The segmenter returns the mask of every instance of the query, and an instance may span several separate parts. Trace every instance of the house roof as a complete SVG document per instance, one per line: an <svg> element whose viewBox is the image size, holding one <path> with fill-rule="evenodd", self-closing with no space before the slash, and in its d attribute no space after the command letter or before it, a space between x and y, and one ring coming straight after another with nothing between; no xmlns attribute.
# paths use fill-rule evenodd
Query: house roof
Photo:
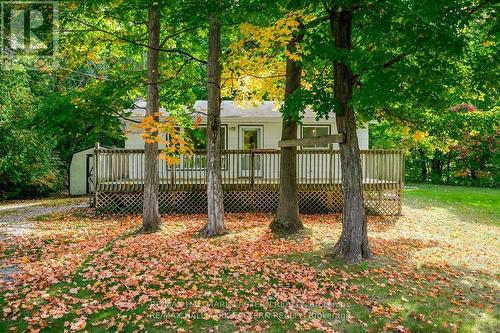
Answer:
<svg viewBox="0 0 500 333"><path fill-rule="evenodd" d="M251 103L242 103L231 101L222 101L221 106L221 118L281 118L281 114L279 111L279 104L276 102L266 101L262 103L255 104ZM138 100L135 102L136 108L132 110L132 116L137 117L144 117L147 105L146 101L142 100ZM194 105L194 109L200 112L202 118L207 111L207 100L197 100ZM305 118L310 118L315 119L316 115L309 107L305 112ZM161 107L160 112L164 115L168 115L165 109Z"/></svg>

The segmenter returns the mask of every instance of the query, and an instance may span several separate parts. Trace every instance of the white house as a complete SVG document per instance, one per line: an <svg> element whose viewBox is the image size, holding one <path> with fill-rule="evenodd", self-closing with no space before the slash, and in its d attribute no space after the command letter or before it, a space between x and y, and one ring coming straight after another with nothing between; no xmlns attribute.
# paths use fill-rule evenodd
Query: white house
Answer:
<svg viewBox="0 0 500 333"><path fill-rule="evenodd" d="M243 106L233 101L223 101L221 107L221 144L223 150L253 151L278 149L278 143L281 139L282 118L276 104L272 102L266 102L256 105ZM279 169L265 164L269 156L256 156L254 161L251 165L251 154L239 153L240 157L230 156L223 156L224 177L231 178L242 178L249 177L252 171L256 177L279 179ZM89 181L94 173L93 146L74 153L70 168L70 195L84 195L92 192L93 184ZM128 118L133 121L123 120L123 127L126 134L125 150L144 150L144 141L137 123L143 120L146 112L146 101L139 100ZM334 114L328 119L321 119L317 120L312 110L306 110L302 123L298 127L297 138L305 138L328 135L337 133ZM340 169L338 160L329 167L329 157L323 153L314 156L315 164L310 166L301 159L312 158L305 155L298 158L304 165L299 176L308 178L315 177L325 178L331 168ZM143 179L143 161L142 157L138 159L127 158L127 163L112 160L100 167L107 170L112 165L121 171L113 171L129 179ZM187 170L195 176L202 179L206 161L204 156L181 157L181 163L178 170ZM203 118L202 125L196 130L201 131L197 137L203 137L205 117L207 110L207 101L197 101L194 106L195 111ZM357 130L359 145L362 150L368 150L368 128L365 126ZM325 144L321 145L298 147L302 150L312 150L316 151L338 149L338 144ZM159 177L167 177L167 167L165 161L160 161L160 172L164 172ZM195 148L203 150L206 146L205 140L195 140ZM167 110L161 109L161 114L168 115ZM184 175L177 170L178 178ZM336 173L337 178L341 175Z"/></svg>
<svg viewBox="0 0 500 333"><path fill-rule="evenodd" d="M222 144L222 149L237 149L241 150L258 149L278 149L278 143L281 139L281 131L282 123L281 114L274 102L266 102L253 106L244 106L232 101L223 101L221 106ZM317 120L312 110L307 110L304 118L298 128L297 138L304 138L328 135L337 133L334 113L328 120L324 119ZM125 126L127 137L125 144L125 149L144 149L144 143L139 129L131 121L125 121ZM132 111L130 118L136 121L141 121L145 115L146 101L136 101L137 108ZM360 149L368 150L368 126L357 129ZM207 111L207 101L197 101L193 107L205 119L204 115ZM300 147L304 149L329 149L329 144L313 147ZM333 148L338 150L338 144L334 144ZM203 143L198 143L199 148L203 148ZM167 114L163 108L160 112ZM199 128L203 131L203 125Z"/></svg>
<svg viewBox="0 0 500 333"><path fill-rule="evenodd" d="M223 101L221 109L222 141L221 172L224 194L224 209L229 212L275 212L278 204L279 193L281 156L279 148L282 124L281 114L273 102L265 102L253 107L244 107L232 101ZM90 149L75 154L74 163L88 163L93 158L94 164L92 177L94 190L93 197L97 212L134 213L142 211L145 168L145 155L141 129L135 124L144 119L146 108L145 101L137 101L135 109L130 110L129 120L122 122L126 136L125 149L108 149L98 145L92 157ZM313 146L302 146L297 153L297 181L299 208L302 213L331 213L342 211L342 171L338 144L317 144ZM196 151L191 155L180 156L179 163L171 164L161 158L158 163L159 197L159 209L166 213L206 213L207 198L206 141L203 136L204 129L203 124L193 135ZM368 150L368 128L365 126L357 130L361 156L363 184L366 210L373 214L400 214L404 169L402 150ZM334 115L328 119L317 120L313 112L308 109L298 128L297 137L303 138L337 134ZM84 184L89 175L89 169L75 166L71 170L79 170L80 175L72 176L72 182ZM194 106L194 113L206 115L207 101L197 101ZM168 110L160 110L166 116ZM179 129L187 132L192 129Z"/></svg>

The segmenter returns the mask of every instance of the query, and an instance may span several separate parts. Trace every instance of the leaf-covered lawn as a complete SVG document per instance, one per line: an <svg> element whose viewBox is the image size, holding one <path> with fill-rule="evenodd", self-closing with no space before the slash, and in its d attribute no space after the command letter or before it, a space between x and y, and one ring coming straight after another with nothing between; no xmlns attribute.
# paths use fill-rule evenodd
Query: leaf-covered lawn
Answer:
<svg viewBox="0 0 500 333"><path fill-rule="evenodd" d="M413 205L405 208L405 216L398 218L369 218L370 240L376 259L351 267L343 266L330 257L329 250L340 233L339 215L305 216L306 231L294 238L280 239L272 236L267 228L272 216L264 214L227 214L226 220L231 233L216 239L197 239L194 234L206 222L203 215L164 216L165 229L161 233L147 235L135 234L141 222L138 217L92 217L90 212L76 211L43 219L34 234L0 243L3 267L16 266L15 273L2 283L0 331L42 330L47 331L75 331L224 332L344 331L351 332L379 331L480 332L495 328L498 321L499 228L490 224L476 224L457 219L453 211L438 207Z"/></svg>

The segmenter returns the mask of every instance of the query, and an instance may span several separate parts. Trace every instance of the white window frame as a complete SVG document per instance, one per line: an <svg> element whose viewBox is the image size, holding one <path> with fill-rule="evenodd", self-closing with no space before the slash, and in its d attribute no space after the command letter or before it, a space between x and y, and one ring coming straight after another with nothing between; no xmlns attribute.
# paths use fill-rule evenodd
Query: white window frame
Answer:
<svg viewBox="0 0 500 333"><path fill-rule="evenodd" d="M259 139L261 144L260 145L261 147L256 149L263 149L265 145L264 142L264 126L262 125L239 125L238 128L238 146L240 150L243 150L243 136L242 134L244 130L252 130L256 129L259 130Z"/></svg>
<svg viewBox="0 0 500 333"><path fill-rule="evenodd" d="M331 125L329 124L302 124L300 127L300 138L304 140L304 128L309 128L313 127L320 128L328 128L328 134L326 135L331 135ZM328 143L326 147L307 147L301 146L302 151L303 150L328 150L330 147L330 143L329 145Z"/></svg>
<svg viewBox="0 0 500 333"><path fill-rule="evenodd" d="M224 142L225 144L223 150L227 150L228 144L228 125L226 124L221 124L221 128L224 128L224 136L225 140ZM205 170L205 166L195 167L197 166L193 167L183 167L179 170L199 170ZM227 165L226 160L224 154L221 159L221 170L223 171L227 170ZM207 124L201 124L197 127L200 128L206 128ZM186 158L184 157L181 158L182 162L180 163L184 164L183 158ZM186 132L184 128L182 128L182 132Z"/></svg>

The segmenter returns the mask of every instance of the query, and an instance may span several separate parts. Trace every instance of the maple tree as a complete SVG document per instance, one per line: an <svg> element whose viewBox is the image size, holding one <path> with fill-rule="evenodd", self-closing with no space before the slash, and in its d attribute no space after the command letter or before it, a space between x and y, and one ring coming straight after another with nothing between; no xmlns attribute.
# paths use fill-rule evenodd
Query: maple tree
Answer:
<svg viewBox="0 0 500 333"><path fill-rule="evenodd" d="M303 21L309 19L302 11L293 11L278 20L270 27L258 27L248 23L240 24L241 38L230 46L231 52L224 76L228 82L225 88L225 93L239 100L250 101L254 103L266 98L278 101L284 101L282 108L282 140L297 138L297 127L303 108L288 102L301 87L302 68L300 62L302 49L301 44L304 34L305 25ZM278 208L274 219L269 228L278 233L294 233L304 228L299 215L296 178L297 162L296 155L297 147L281 148L280 179L280 192Z"/></svg>
<svg viewBox="0 0 500 333"><path fill-rule="evenodd" d="M490 15L493 9L486 2L478 7L474 2L450 3L444 2L427 2L414 6L395 2L379 7L374 3L360 5L354 2L324 4L329 15L331 26L331 38L334 48L333 67L333 82L337 128L347 136L345 142L340 144L343 184L343 232L335 247L337 254L353 263L370 256L367 233L366 217L364 213L361 177L361 163L355 130L356 124L354 110L357 106L362 114L367 107L383 110L390 109L392 113L405 112L398 110L397 98L393 99L394 94L387 93L386 100L380 100L374 105L365 104L367 94L371 94L369 100L378 95L380 89L372 89L374 84L380 85L380 80L386 80L382 86L401 85L399 90L402 96L406 96L403 82L410 82L418 94L414 94L410 108L446 105L452 95L448 89L437 90L435 85L445 85L449 84L446 74L450 68L436 63L435 59L441 60L445 57L452 62L453 57L464 56L468 39L466 33L456 33L461 29L475 25L475 16ZM383 32L395 38L386 44L374 49L371 43L371 33L362 33L367 25L379 29L376 34ZM434 81L432 98L420 94L430 87L429 77ZM392 17L395 25L380 26L379 22L385 22ZM371 24L374 15L381 19ZM404 29L395 28L399 24L407 25ZM417 11L419 19L413 19ZM415 74L414 68L418 68L419 73ZM447 17L443 21L443 13Z"/></svg>
<svg viewBox="0 0 500 333"><path fill-rule="evenodd" d="M317 2L317 6L304 6L310 21L316 21L315 25L305 31L299 54L287 51L287 58L296 61L303 70L302 86L285 99L284 115L300 121L302 111L308 106L313 108L319 117L328 117L334 111L338 130L346 136L345 141L340 144L343 183L344 233L336 247L337 254L351 262L357 262L363 257L370 257L363 200L361 176L361 163L356 133L357 122L372 119L404 118L414 111L414 118L418 118L418 110L423 109L430 113L448 107L460 97L477 98L483 98L487 89L491 89L493 98L497 92L489 80L472 84L471 74L467 79L472 88L463 90L463 81L457 79L456 73L468 73L457 59L467 59L473 54L472 59L487 58L491 61L494 57L488 48L492 43L485 43L493 28L488 19L494 13L494 9L487 1L476 5L472 0L454 4L443 2L429 2L416 6L395 1L385 5L370 2L362 3L348 1ZM279 39L280 25L276 24L266 28L257 28L251 25L242 25L242 35L250 35L250 44L244 39L233 46L235 61L229 65L227 76L232 81L231 89L243 91L233 95L239 98L260 99L269 91L272 96L279 96L285 86L283 81L285 57L276 55L283 54L284 41L290 40L298 24L292 23L287 26L288 30L283 39ZM380 43L381 34L387 37ZM441 19L446 12L446 20Z"/></svg>
<svg viewBox="0 0 500 333"><path fill-rule="evenodd" d="M153 232L158 230L161 225L161 219L159 209L158 197L159 193L159 167L158 160L159 156L158 149L158 142L154 140L151 142L145 139L144 158L144 186L143 209L143 225L142 230L145 232ZM159 82L160 75L159 70L160 27L160 10L158 2L152 2L149 6L148 37L148 67L147 71L148 79L147 83L148 87L148 94L145 118L152 117L155 121L159 121L160 105ZM152 136L158 135L157 128L153 127L149 129Z"/></svg>
<svg viewBox="0 0 500 333"><path fill-rule="evenodd" d="M274 219L270 226L273 231L280 233L294 233L304 228L299 213L297 183L297 147L281 147L280 180L280 193L277 211ZM300 60L295 53L300 49L300 44L303 38L304 23L299 19L295 19L289 29L296 30L290 37L286 47L285 91L284 96L285 104L283 109L288 112L283 112L282 131L281 140L297 139L297 125L296 116L303 110L288 106L288 101L301 87L302 67L299 61Z"/></svg>
<svg viewBox="0 0 500 333"><path fill-rule="evenodd" d="M474 15L480 15L481 10L488 15L492 10L487 6L471 13L475 7L473 2L452 5L446 2L430 2L422 3L418 6L406 5L396 1L379 7L376 3L360 4L348 1L341 3L323 3L330 20L330 39L333 47L322 53L325 61L333 62L330 84L333 85L333 94L316 83L309 91L313 99L318 92L332 96L334 102L321 105L324 101L314 98L318 102L315 109L326 114L334 108L338 130L345 135L345 142L340 144L343 186L343 232L335 247L335 253L352 263L371 256L368 243L366 219L363 204L361 173L361 162L357 140L355 110L360 114L374 114L370 109L380 112L404 113L405 106L411 108L445 105L449 102L451 95L448 89L437 90L432 84L433 94L431 99L421 93L430 87L429 78L435 81L436 86L449 84L446 74L450 68L436 63L435 59L449 59L462 56L467 35L458 33L457 30L474 24ZM405 83L411 82L412 92L417 90L418 94L413 94L412 104L398 107L399 96L383 89L399 85L399 93L406 99ZM393 38L386 43L374 48L372 43L379 38L381 33ZM380 91L384 92L385 99L379 99ZM413 19L417 11L419 19ZM383 25L392 19L394 23ZM399 24L407 26L402 30ZM366 27L371 27L370 32L366 31ZM443 21L443 12L447 19ZM379 18L374 22L373 17Z"/></svg>
<svg viewBox="0 0 500 333"><path fill-rule="evenodd" d="M210 237L217 236L226 233L224 221L224 210L222 181L221 152L221 123L220 119L221 101L221 74L222 70L221 57L221 7L216 5L209 13L208 52L207 77L207 89L208 93L207 108L207 201L208 206L207 209L208 216L207 223L200 232L203 237Z"/></svg>
<svg viewBox="0 0 500 333"><path fill-rule="evenodd" d="M190 152L186 136L169 127L182 122L186 124L186 117L181 113L186 112L185 106L194 101L194 96L189 94L182 85L191 84L194 77L190 75L189 80L182 80L186 72L190 73L192 61L203 64L207 62L176 46L177 38L186 41L185 34L192 31L196 31L197 27L188 26L178 29L171 20L175 17L179 22L183 20L182 16L176 17L178 13L177 9L184 9L182 2L167 10L166 4L154 1L146 2L120 2L104 3L99 0L78 6L73 3L68 7L81 9L82 13L68 13L70 24L88 27L90 31L75 34L71 37L80 45L87 47L89 40L97 41L105 37L98 47L86 48L87 59L100 64L104 63L105 70L101 75L96 75L97 79L105 78L106 81L115 81L114 75L123 76L124 63L115 59L128 58L133 61L137 61L137 56L147 51L147 70L133 67L126 73L127 95L136 94L135 98L145 92L142 87L137 87L137 81L142 82L148 95L145 120L140 127L145 130L145 146L144 225L143 230L148 232L157 230L161 223L158 206L158 190L159 186L158 169L158 157L164 158L169 162L176 162L176 155ZM69 59L75 60L70 64L77 67L83 65L75 55L81 56L82 48L64 49ZM168 107L172 117L160 125L160 100L163 105ZM159 144L167 133L170 141L160 156L158 150ZM118 110L110 109L114 114L127 120L127 109ZM149 41L144 44L143 37L146 32ZM110 46L112 53L107 50L106 45ZM178 93L179 89L185 91L182 95ZM163 21L166 25L160 30ZM93 13L96 17L89 19ZM147 80L142 79L147 75Z"/></svg>

